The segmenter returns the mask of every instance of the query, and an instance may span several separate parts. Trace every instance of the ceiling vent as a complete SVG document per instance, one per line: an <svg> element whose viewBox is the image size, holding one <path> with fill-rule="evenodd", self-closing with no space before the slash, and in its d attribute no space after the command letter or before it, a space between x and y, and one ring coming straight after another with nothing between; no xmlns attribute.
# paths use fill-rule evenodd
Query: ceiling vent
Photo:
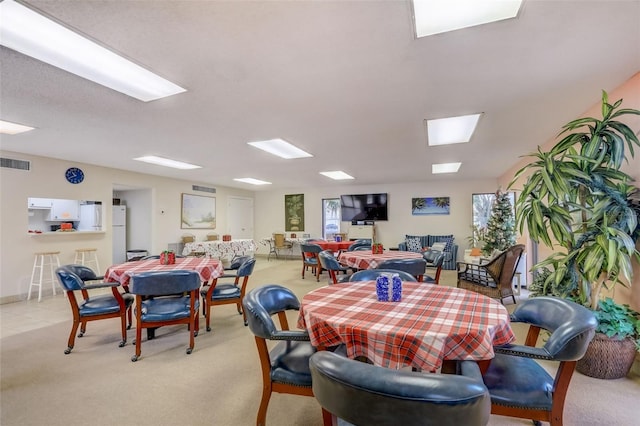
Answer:
<svg viewBox="0 0 640 426"><path fill-rule="evenodd" d="M196 185L192 185L192 190L194 191L198 191L212 193L216 193L216 189L214 188L205 187Z"/></svg>
<svg viewBox="0 0 640 426"><path fill-rule="evenodd" d="M30 171L30 161L5 158L0 158L0 167L21 170Z"/></svg>

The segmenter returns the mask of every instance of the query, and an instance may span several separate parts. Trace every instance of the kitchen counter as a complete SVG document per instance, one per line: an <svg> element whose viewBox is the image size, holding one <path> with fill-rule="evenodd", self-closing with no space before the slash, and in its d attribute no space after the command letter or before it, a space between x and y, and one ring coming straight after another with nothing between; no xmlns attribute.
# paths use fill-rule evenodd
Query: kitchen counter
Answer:
<svg viewBox="0 0 640 426"><path fill-rule="evenodd" d="M43 232L39 233L31 232L26 233L30 236L43 236L62 235L66 236L71 235L75 235L100 234L104 234L107 232L103 231L66 231L64 232L50 231L48 232Z"/></svg>

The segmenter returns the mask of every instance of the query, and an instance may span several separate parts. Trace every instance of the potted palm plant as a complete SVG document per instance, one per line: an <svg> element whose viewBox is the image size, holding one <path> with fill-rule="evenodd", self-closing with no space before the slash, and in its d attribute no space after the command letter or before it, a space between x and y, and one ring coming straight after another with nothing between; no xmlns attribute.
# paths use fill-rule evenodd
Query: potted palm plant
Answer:
<svg viewBox="0 0 640 426"><path fill-rule="evenodd" d="M607 93L602 91L602 118L580 118L565 125L557 143L547 151L539 150L531 155L532 161L516 173L510 187L524 174L529 175L516 202L516 223L520 232L527 228L531 239L557 251L533 267L546 269L544 280L538 283L539 293L567 297L596 311L599 307L602 290L618 284L629 285L633 282L632 260L640 261L640 253L636 250L634 238L638 224L638 215L629 198L636 188L632 185L633 179L620 169L628 154L633 157L635 147L640 146L637 135L619 119L627 115L640 115L638 110L621 108L622 98L610 105Z"/></svg>

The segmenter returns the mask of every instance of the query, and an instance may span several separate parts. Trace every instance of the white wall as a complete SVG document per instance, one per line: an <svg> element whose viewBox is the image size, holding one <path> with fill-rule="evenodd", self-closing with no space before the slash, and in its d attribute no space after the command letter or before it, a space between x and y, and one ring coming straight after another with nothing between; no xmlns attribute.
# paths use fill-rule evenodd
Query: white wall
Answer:
<svg viewBox="0 0 640 426"><path fill-rule="evenodd" d="M193 193L192 184L212 186L201 182L183 181L48 158L10 152L0 151L2 157L31 161L31 171L0 168L0 304L26 298L35 252L46 251L60 251L61 264L73 263L76 248L94 247L98 249L98 258L103 271L112 263L111 236L111 209L114 184L151 189L150 199L138 201L150 205L151 218L143 218L131 225L141 230L151 238L150 252L157 253L167 248L167 244L178 242L185 231L180 228L181 193ZM105 234L85 234L73 233L42 235L28 234L27 197L55 198L102 201L105 211ZM227 229L227 197L236 196L253 198L254 192L216 186L217 194L197 193L201 195L211 195L216 197L217 233L225 233ZM64 171L71 166L81 167L85 173L85 179L81 184L73 185L65 181ZM188 230L202 241L209 230ZM132 244L143 244L142 240L131 240ZM50 293L52 287L44 288Z"/></svg>

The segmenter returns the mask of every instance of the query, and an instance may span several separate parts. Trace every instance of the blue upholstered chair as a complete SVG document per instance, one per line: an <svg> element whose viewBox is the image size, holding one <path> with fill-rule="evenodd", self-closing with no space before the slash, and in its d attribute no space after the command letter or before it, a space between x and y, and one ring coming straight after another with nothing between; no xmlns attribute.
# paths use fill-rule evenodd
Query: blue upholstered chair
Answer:
<svg viewBox="0 0 640 426"><path fill-rule="evenodd" d="M427 425L448 426L466 425L464 426L486 425L489 421L490 401L488 392L482 381L482 377L478 365L472 361L463 361L459 363L460 375L438 374L424 374L408 371L401 371L381 367L349 359L328 351L320 351L311 356L310 363L314 396L323 408L324 426L332 425L332 414L352 425L398 426L423 426Z"/></svg>
<svg viewBox="0 0 640 426"><path fill-rule="evenodd" d="M238 269L233 282L225 282L220 279L215 280L209 285L203 286L200 292L202 297L203 309L206 319L206 330L211 331L210 323L211 315L211 307L215 305L236 304L238 313L243 315L244 324L247 325L246 315L242 308L242 301L244 297L248 281L250 276L253 272L256 260L250 256L246 256L243 262Z"/></svg>
<svg viewBox="0 0 640 426"><path fill-rule="evenodd" d="M90 279L96 275L90 268L80 265L65 265L56 269L56 275L59 283L65 291L72 310L73 320L71 331L68 340L68 345L64 352L69 355L74 346L76 332L80 326L80 332L77 337L82 337L86 331L86 323L90 321L112 318L120 318L122 339L118 346L123 347L126 343L127 338L126 331L126 314L130 309L133 303L133 296L129 294L122 294L117 290L120 284L116 282L85 284L83 278ZM100 288L108 288L112 288L112 294L103 294L90 297L89 291ZM80 292L83 299L79 302L76 296L76 292Z"/></svg>
<svg viewBox="0 0 640 426"><path fill-rule="evenodd" d="M136 354L130 359L134 362L138 360L141 354L141 332L143 328L155 328L168 325L187 324L189 328L190 340L186 353L190 355L194 346L194 338L197 334L199 327L199 299L198 292L201 283L199 274L195 271L189 270L177 270L173 271L159 271L145 272L133 275L130 282L130 290L135 296L136 332Z"/></svg>
<svg viewBox="0 0 640 426"><path fill-rule="evenodd" d="M349 246L346 251L353 251L359 248L360 247L364 247L367 249L371 249L372 240L368 239L359 239L354 241L354 243Z"/></svg>
<svg viewBox="0 0 640 426"><path fill-rule="evenodd" d="M319 262L318 258L318 254L323 250L319 245L311 243L303 243L300 244L303 263L302 272L302 279L304 279L305 271L307 271L310 266L312 271L312 272L316 277L319 283L319 277L321 273L322 267Z"/></svg>
<svg viewBox="0 0 640 426"><path fill-rule="evenodd" d="M391 269L398 270L406 272L415 277L418 282L421 282L425 273L426 269L426 260L423 258L418 258L416 259L392 259L386 260L380 263L376 269Z"/></svg>
<svg viewBox="0 0 640 426"><path fill-rule="evenodd" d="M392 274L397 273L402 281L417 282L417 280L414 276L409 273L400 270L388 269L370 269L366 270L362 270L354 273L350 275L349 282L360 281L367 281L376 280L377 277L384 273L388 273Z"/></svg>
<svg viewBox="0 0 640 426"><path fill-rule="evenodd" d="M563 409L566 393L577 361L583 357L594 334L597 322L593 312L582 306L568 300L550 297L536 297L521 302L511 315L511 321L531 324L524 345L512 344L494 348L496 354L484 376L484 383L490 391L493 414L529 419L535 422L546 421L553 425L562 425ZM535 359L558 362L558 368L553 378ZM540 329L546 330L552 334L544 339L544 346L535 348Z"/></svg>
<svg viewBox="0 0 640 426"><path fill-rule="evenodd" d="M427 250L423 252L423 257L426 262L426 269L423 281L428 283L439 284L439 280L443 266L445 256L443 252L436 250ZM426 272L431 270L435 272L433 277L426 275Z"/></svg>
<svg viewBox="0 0 640 426"><path fill-rule="evenodd" d="M340 271L346 274L349 268L342 266L335 257L331 250L324 250L319 253L318 256L319 261L322 268L328 271L331 283L336 284L339 282L343 282L348 281L348 276L343 276L339 280L337 275Z"/></svg>
<svg viewBox="0 0 640 426"><path fill-rule="evenodd" d="M279 285L271 284L251 290L244 299L243 304L247 316L249 327L255 337L262 371L263 385L263 392L257 415L257 426L264 425L269 402L272 392L284 393L308 396L313 396L311 385L311 374L309 370L309 357L316 351L310 343L307 331L289 330L286 314L287 310L299 310L300 304L295 295L288 289ZM270 351L267 345L267 340L279 341ZM279 330L271 316L277 314L280 325Z"/></svg>

